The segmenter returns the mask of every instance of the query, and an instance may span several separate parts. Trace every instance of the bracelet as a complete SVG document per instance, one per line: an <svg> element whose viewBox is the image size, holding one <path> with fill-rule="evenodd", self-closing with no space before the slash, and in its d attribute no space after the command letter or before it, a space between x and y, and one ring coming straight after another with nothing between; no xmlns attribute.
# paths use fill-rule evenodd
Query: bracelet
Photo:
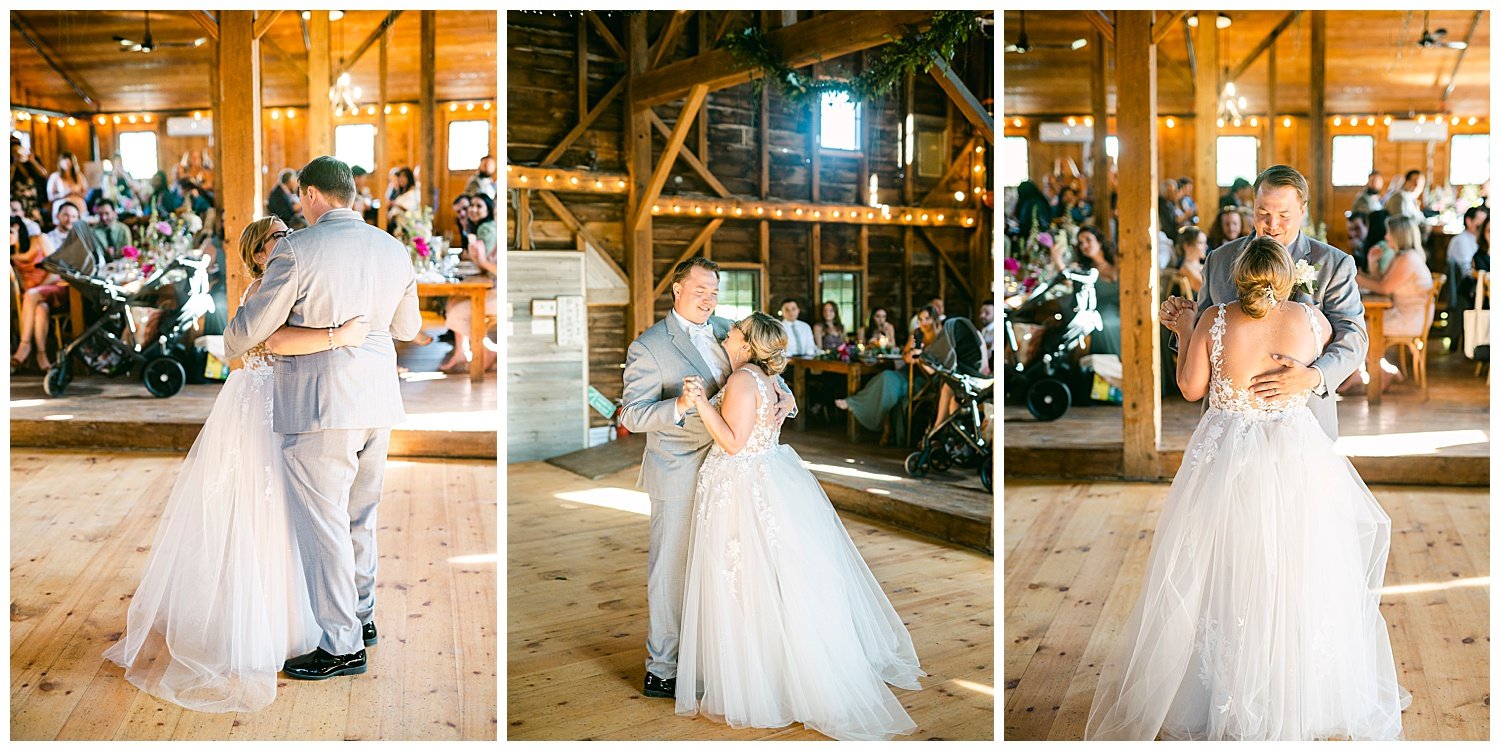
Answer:
<svg viewBox="0 0 1500 751"><path fill-rule="evenodd" d="M332 328L327 329L329 348L331 350L337 348L334 341L334 329Z"/></svg>

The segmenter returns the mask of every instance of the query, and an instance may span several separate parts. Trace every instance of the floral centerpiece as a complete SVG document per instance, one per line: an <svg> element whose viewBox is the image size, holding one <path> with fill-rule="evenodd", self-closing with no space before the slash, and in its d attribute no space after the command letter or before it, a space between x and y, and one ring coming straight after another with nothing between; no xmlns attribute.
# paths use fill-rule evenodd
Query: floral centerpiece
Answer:
<svg viewBox="0 0 1500 751"><path fill-rule="evenodd" d="M202 220L196 215L189 212L171 215L164 219L153 211L149 221L143 229L138 245L127 246L121 250L123 258L134 266L139 275L148 278L160 269L164 269L179 257L191 250L191 237L202 228Z"/></svg>
<svg viewBox="0 0 1500 751"><path fill-rule="evenodd" d="M440 282L444 280L442 270L445 243L433 234L433 213L431 207L421 207L415 210L403 213L397 222L397 237L404 240L419 279L423 281Z"/></svg>

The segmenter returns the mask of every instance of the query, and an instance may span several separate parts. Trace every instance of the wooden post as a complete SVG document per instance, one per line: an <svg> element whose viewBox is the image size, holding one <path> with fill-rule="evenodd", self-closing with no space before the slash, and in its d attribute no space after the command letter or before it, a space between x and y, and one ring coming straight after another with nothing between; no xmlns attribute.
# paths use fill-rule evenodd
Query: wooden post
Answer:
<svg viewBox="0 0 1500 751"><path fill-rule="evenodd" d="M1118 87L1117 98L1118 127L1120 140L1119 199L1119 262L1124 393L1123 416L1123 474L1130 478L1156 478L1159 474L1159 443L1161 432L1160 336L1158 326L1156 235L1158 230L1157 193L1156 83L1156 49L1151 43L1151 11L1118 11L1116 15L1116 79L1131 85Z"/></svg>
<svg viewBox="0 0 1500 751"><path fill-rule="evenodd" d="M654 317L653 280L654 252L652 238L653 221L648 203L643 201L652 173L652 133L649 107L638 104L632 94L640 76L646 72L649 52L645 12L627 18L627 104L628 112L626 138L631 191L627 205L625 235L627 263L631 293L630 325L627 339L633 339L651 325Z"/></svg>
<svg viewBox="0 0 1500 751"><path fill-rule="evenodd" d="M214 47L209 56L210 103L215 169L223 170L223 143L221 123L222 79L220 75L220 57L222 45L219 41L213 41ZM224 227L223 221L225 204L223 190L215 189L213 193L214 206L220 219L220 228ZM89 122L92 131L94 120L90 117ZM231 301L231 305L238 302L237 296ZM227 231L224 236L227 240L229 236ZM228 279L226 268L226 284ZM75 331L82 330L75 327Z"/></svg>
<svg viewBox="0 0 1500 751"><path fill-rule="evenodd" d="M1105 233L1109 233L1109 173L1106 140L1109 133L1107 99L1108 71L1108 51L1102 34L1096 31L1093 36L1092 107L1094 122L1094 133L1091 149L1093 169L1090 182L1094 203L1095 224Z"/></svg>
<svg viewBox="0 0 1500 751"><path fill-rule="evenodd" d="M219 16L218 68L233 73L216 80L213 85L222 87L220 95L220 117L215 119L214 125L224 160L217 166L217 187L224 207L223 216L226 288L230 317L237 309L240 298L250 281L249 272L241 260L238 239L244 228L254 220L262 205L262 143L260 123L261 85L259 45L253 35L254 11L224 10Z"/></svg>
<svg viewBox="0 0 1500 751"><path fill-rule="evenodd" d="M915 135L910 130L914 121L914 103L915 97L914 76L912 72L907 72L904 77L902 103L902 127L899 131L903 140L899 150L902 157L901 167L903 176L902 191L903 205L911 206L915 193L914 157L911 151L916 142ZM908 226L903 231L902 307L904 320L908 320L916 314L912 298L912 291L913 229ZM911 144L912 148L908 148L907 144Z"/></svg>
<svg viewBox="0 0 1500 751"><path fill-rule="evenodd" d="M420 15L421 97L420 107L421 117L420 150L422 172L420 183L426 188L419 196L424 205L436 208L440 187L436 178L436 118L435 85L436 24L435 11L423 10Z"/></svg>
<svg viewBox="0 0 1500 751"><path fill-rule="evenodd" d="M1268 57L1268 76L1266 129L1267 157L1262 161L1267 165L1272 165L1280 163L1277 153L1276 142L1276 122L1278 118L1276 108L1277 80L1277 51L1274 41L1267 51Z"/></svg>
<svg viewBox="0 0 1500 751"><path fill-rule="evenodd" d="M821 167L821 99L811 102L811 121L808 140L810 155L810 193L811 201L816 204L820 199ZM820 305L821 294L820 281L822 262L822 223L813 223L809 230L809 286L811 302L816 305ZM814 320L822 320L821 306L819 308ZM817 76L818 67L815 63L812 70L815 79Z"/></svg>
<svg viewBox="0 0 1500 751"><path fill-rule="evenodd" d="M333 154L332 130L333 126L329 91L331 84L329 10L315 10L310 12L307 29L309 40L308 65L308 114L306 130L310 158Z"/></svg>
<svg viewBox="0 0 1500 751"><path fill-rule="evenodd" d="M757 117L758 183L758 195L761 200L769 199L770 171L769 130L769 106L770 86L761 87ZM770 277L770 232L768 220L760 220L758 236L759 246L759 259L761 263L761 284L764 307L773 315L778 315L779 307L776 302L769 299L771 294Z"/></svg>
<svg viewBox="0 0 1500 751"><path fill-rule="evenodd" d="M1194 121L1193 174L1198 203L1217 208L1219 191L1216 166L1217 162L1216 142L1218 134L1217 111L1221 83L1219 79L1219 55L1217 45L1217 30L1211 14L1205 13L1200 17L1205 20L1196 27L1195 49L1197 62L1194 93ZM1118 80L1123 81L1130 80L1121 75ZM1120 173L1123 181L1124 169Z"/></svg>
<svg viewBox="0 0 1500 751"><path fill-rule="evenodd" d="M584 119L589 110L588 101L588 23L584 15L580 14L577 19L577 66L578 74L577 93L579 120Z"/></svg>
<svg viewBox="0 0 1500 751"><path fill-rule="evenodd" d="M387 141L389 137L388 118L385 110L389 99L388 86L388 66L389 26L380 36L378 54L379 75L378 84L377 131L375 145L375 167L370 179L376 190L382 190L382 180L389 171ZM381 192L377 214L377 226L384 231L388 219L389 205L388 197Z"/></svg>
<svg viewBox="0 0 1500 751"><path fill-rule="evenodd" d="M1317 223L1325 221L1325 210L1330 182L1329 169L1326 147L1326 78L1324 68L1326 61L1326 11L1314 10L1311 14L1310 83L1309 131L1308 142L1312 172L1310 176L1311 188L1311 203L1308 216L1310 225L1315 227Z"/></svg>

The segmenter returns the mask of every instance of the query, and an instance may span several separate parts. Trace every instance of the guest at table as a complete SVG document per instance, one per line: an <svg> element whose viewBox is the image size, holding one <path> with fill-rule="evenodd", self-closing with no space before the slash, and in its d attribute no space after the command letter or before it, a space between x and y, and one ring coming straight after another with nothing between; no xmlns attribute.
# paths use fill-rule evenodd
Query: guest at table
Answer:
<svg viewBox="0 0 1500 751"><path fill-rule="evenodd" d="M889 438L904 426L904 414L892 415L892 411L908 396L908 374L902 371L882 370L873 377L855 394L845 399L834 400L838 409L851 411L859 424L872 431L881 430L889 414L893 417L891 431L883 434L882 444L889 443ZM928 349L941 350L948 345L939 341L943 337L942 328L937 321L938 311L929 305L920 309L917 315L918 324L903 348L903 359L909 366L918 363L922 352ZM920 367L912 374L913 388L920 392L928 377ZM917 334L921 334L921 346L917 344Z"/></svg>
<svg viewBox="0 0 1500 751"><path fill-rule="evenodd" d="M75 223L82 215L73 204L65 202L57 205L53 212L54 229L46 233L46 237L54 252L62 247Z"/></svg>
<svg viewBox="0 0 1500 751"><path fill-rule="evenodd" d="M1179 218L1179 226L1194 225L1198 223L1199 215L1198 206L1193 196L1193 182L1190 177L1184 176L1177 179L1178 191L1178 198L1176 202L1177 214Z"/></svg>
<svg viewBox="0 0 1500 751"><path fill-rule="evenodd" d="M1080 230L1078 241L1080 252L1079 266L1085 271L1096 268L1100 275L1095 285L1096 304L1103 328L1090 336L1090 353L1119 355L1121 351L1121 330L1119 272L1115 264L1115 249L1096 228L1086 227Z"/></svg>
<svg viewBox="0 0 1500 751"><path fill-rule="evenodd" d="M1172 202L1164 196L1159 196L1157 209L1158 213L1159 228L1156 234L1157 265L1159 270L1173 268L1175 254L1173 237L1176 233L1176 210Z"/></svg>
<svg viewBox="0 0 1500 751"><path fill-rule="evenodd" d="M88 182L75 155L70 151L64 151L58 156L58 169L49 176L47 183L47 191L50 208L55 208L59 202L69 202L76 206L81 213L86 209L85 198L89 188Z"/></svg>
<svg viewBox="0 0 1500 751"><path fill-rule="evenodd" d="M165 216L173 213L183 206L183 197L172 188L176 187L169 183L166 173L161 170L153 174L148 183L148 189L143 201L143 213L149 215L154 212L160 216Z"/></svg>
<svg viewBox="0 0 1500 751"><path fill-rule="evenodd" d="M307 226L300 214L300 201L298 197L298 171L288 168L279 172L277 184L273 188L267 200L268 212L277 217L289 228L294 229Z"/></svg>
<svg viewBox="0 0 1500 751"><path fill-rule="evenodd" d="M1346 216L1346 232L1348 239L1348 245L1346 249L1356 260L1357 265L1362 268L1365 266L1363 260L1367 255L1366 243L1369 233L1369 216L1361 212L1349 212Z"/></svg>
<svg viewBox="0 0 1500 751"><path fill-rule="evenodd" d="M14 276L23 293L17 324L19 342L11 360L12 375L30 358L34 346L38 368L44 371L52 367L46 351L51 312L65 310L68 303L66 289L58 277L40 266L41 262L55 250L44 236L30 234L25 222L12 218L10 225L10 259Z"/></svg>
<svg viewBox="0 0 1500 751"><path fill-rule="evenodd" d="M19 138L11 136L11 200L20 204L20 215L32 223L33 234L38 234L43 220L42 202L40 197L45 193L49 177L47 172L36 160L29 149L25 148Z"/></svg>
<svg viewBox="0 0 1500 751"><path fill-rule="evenodd" d="M1207 235L1197 227L1189 226L1181 229L1178 233L1175 250L1178 272L1187 282L1195 298L1204 285L1203 269L1208 249Z"/></svg>
<svg viewBox="0 0 1500 751"><path fill-rule="evenodd" d="M884 306L876 306L870 313L867 324L859 329L858 338L868 348L878 349L888 346L894 346L896 339L896 334L893 324L889 319L889 312Z"/></svg>
<svg viewBox="0 0 1500 751"><path fill-rule="evenodd" d="M837 304L832 300L824 302L821 308L821 320L813 326L813 339L823 351L836 351L841 345L845 343L846 333L845 327L840 317Z"/></svg>
<svg viewBox="0 0 1500 751"><path fill-rule="evenodd" d="M1016 217L1019 229L1018 234L1023 242L1035 232L1045 232L1050 226L1054 214L1051 204L1034 182L1028 180L1020 183L1017 188Z"/></svg>
<svg viewBox="0 0 1500 751"><path fill-rule="evenodd" d="M387 232L396 235L401 217L407 213L416 211L420 204L420 197L417 190L415 176L411 168L403 166L394 168L389 172L390 182L386 195L388 206Z"/></svg>
<svg viewBox="0 0 1500 751"><path fill-rule="evenodd" d="M1247 208L1253 206L1253 191L1251 183L1242 176L1234 180L1230 188L1220 199L1219 204L1221 209L1226 207Z"/></svg>
<svg viewBox="0 0 1500 751"><path fill-rule="evenodd" d="M468 209L470 202L470 195L466 193L457 196L452 202L457 232L456 247L467 247L472 230L468 218Z"/></svg>
<svg viewBox="0 0 1500 751"><path fill-rule="evenodd" d="M1392 298L1392 307L1383 311L1384 335L1390 338L1424 337L1434 321L1428 304L1434 281L1428 268L1416 220L1406 215L1392 216L1387 222L1387 242L1392 259L1383 273L1357 272L1356 280L1359 286L1374 293L1388 295Z"/></svg>
<svg viewBox="0 0 1500 751"><path fill-rule="evenodd" d="M496 293L493 285L497 274L498 259L497 242L498 238L492 203L486 195L472 195L468 208L468 216L475 229L467 247L466 255L480 270L480 276L470 277L469 281L487 280L492 287L486 294L484 315L496 314ZM473 311L470 298L450 297L444 324L454 335L454 350L440 366L441 370L451 372L466 369L472 358L479 355L473 349L482 349L486 371L494 368L498 353L479 343L469 341Z"/></svg>
<svg viewBox="0 0 1500 751"><path fill-rule="evenodd" d="M184 152L180 160L173 168L172 182L191 181L204 195L211 195L215 185L212 160L205 150L199 149L189 149Z"/></svg>
<svg viewBox="0 0 1500 751"><path fill-rule="evenodd" d="M1371 171L1368 176L1366 185L1356 198L1351 208L1351 213L1361 213L1369 215L1382 207L1382 194L1384 187L1383 175L1378 171Z"/></svg>
<svg viewBox="0 0 1500 751"><path fill-rule="evenodd" d="M946 317L944 313L944 301L939 297L933 297L926 304L935 311L936 323L940 325ZM907 331L915 331L919 326L919 315L910 318Z"/></svg>
<svg viewBox="0 0 1500 751"><path fill-rule="evenodd" d="M1480 227L1488 217L1488 212L1484 206L1472 206L1464 213L1464 230L1450 240L1447 250L1448 263L1456 268L1456 278L1470 277L1474 269L1473 258L1478 249Z"/></svg>
<svg viewBox="0 0 1500 751"><path fill-rule="evenodd" d="M1218 212L1207 234L1208 247L1210 251L1242 236L1246 225L1243 220L1243 216L1236 207L1221 207Z"/></svg>
<svg viewBox="0 0 1500 751"><path fill-rule="evenodd" d="M779 311L780 321L787 335L787 345L786 356L791 357L814 357L819 353L812 329L806 322L800 319L800 304L796 298L788 297L782 300Z"/></svg>
<svg viewBox="0 0 1500 751"><path fill-rule="evenodd" d="M1069 186L1062 189L1055 215L1059 217L1065 216L1076 224L1081 224L1089 217L1090 213L1087 206L1080 201L1078 190Z"/></svg>
<svg viewBox="0 0 1500 751"><path fill-rule="evenodd" d="M117 260L123 257L123 249L134 244L129 227L118 221L118 208L112 200L105 198L99 198L93 207L95 220L92 227L95 237L104 249L109 260Z"/></svg>
<svg viewBox="0 0 1500 751"><path fill-rule="evenodd" d="M40 225L25 215L20 201L13 198L10 203L10 216L12 220L24 223L29 234L34 237L43 235L44 233Z"/></svg>
<svg viewBox="0 0 1500 751"><path fill-rule="evenodd" d="M1469 207L1464 216L1465 230L1451 239L1448 248L1448 274L1450 279L1448 297L1450 311L1461 311L1475 308L1477 285L1474 273L1481 270L1488 271L1487 240L1488 211L1485 205ZM1455 313L1450 312L1449 324L1454 330L1454 335L1450 340L1450 352L1461 352L1464 347L1464 317L1461 312Z"/></svg>
<svg viewBox="0 0 1500 751"><path fill-rule="evenodd" d="M492 155L487 155L481 159L475 174L465 185L464 192L471 194L483 194L489 197L493 203L497 199L497 186L495 177L496 171L496 160Z"/></svg>
<svg viewBox="0 0 1500 751"><path fill-rule="evenodd" d="M1419 223L1424 217L1421 204L1422 195L1425 184L1425 177L1420 170L1411 170L1406 173L1404 182L1400 189L1392 193L1385 202L1383 207L1389 216L1405 215L1415 218Z"/></svg>

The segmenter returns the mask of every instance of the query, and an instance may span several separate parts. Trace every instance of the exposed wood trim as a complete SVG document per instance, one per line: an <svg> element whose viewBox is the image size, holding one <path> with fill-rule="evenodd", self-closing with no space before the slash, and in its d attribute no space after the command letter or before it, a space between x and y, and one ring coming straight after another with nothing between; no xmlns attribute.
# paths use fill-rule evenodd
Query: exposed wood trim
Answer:
<svg viewBox="0 0 1500 751"><path fill-rule="evenodd" d="M275 42L273 37L266 36L259 41L281 62L297 74L302 79L301 86L306 86L307 71L304 65L297 61Z"/></svg>
<svg viewBox="0 0 1500 751"><path fill-rule="evenodd" d="M694 156L707 172L710 154L708 137L709 131L710 106L706 101L695 125L697 145ZM698 14L696 27L697 33L697 44L696 49L698 54L702 54L713 48L707 29L709 18L707 10Z"/></svg>
<svg viewBox="0 0 1500 751"><path fill-rule="evenodd" d="M761 268L759 276L761 295L761 309L766 310L778 310L779 306L774 307L770 297L771 292L770 281L770 230L768 221L759 221L758 226L758 257Z"/></svg>
<svg viewBox="0 0 1500 751"><path fill-rule="evenodd" d="M1154 20L1152 27L1152 45L1158 45L1173 28L1175 24L1187 14L1189 10L1174 10L1172 11L1164 11L1165 15Z"/></svg>
<svg viewBox="0 0 1500 751"><path fill-rule="evenodd" d="M541 164L546 165L554 162L563 155L577 138L581 137L593 123L605 110L626 88L626 78L622 76L606 93L596 105L588 111L574 128L569 131L541 160Z"/></svg>
<svg viewBox="0 0 1500 751"><path fill-rule="evenodd" d="M330 86L343 73L352 69L370 47L378 41L404 11L396 10L388 12L386 17L376 27L360 44L332 75L329 82Z"/></svg>
<svg viewBox="0 0 1500 751"><path fill-rule="evenodd" d="M27 43L47 64L85 103L98 109L100 105L98 96L80 77L64 68L57 60L61 59L42 40L35 30L19 13L12 11L10 15L12 25Z"/></svg>
<svg viewBox="0 0 1500 751"><path fill-rule="evenodd" d="M762 87L759 96L759 108L757 116L757 126L758 136L757 140L758 158L758 195L763 200L768 199L770 195L769 187L770 181L769 122L769 105L770 87Z"/></svg>
<svg viewBox="0 0 1500 751"><path fill-rule="evenodd" d="M1277 155L1277 139L1275 123L1279 119L1276 108L1277 92L1277 47L1273 44L1268 50L1268 73L1266 127L1267 152L1270 156L1269 163L1274 164L1283 163Z"/></svg>
<svg viewBox="0 0 1500 751"><path fill-rule="evenodd" d="M1193 176L1200 201L1206 206L1210 204L1217 209L1217 159L1216 140L1218 135L1217 112L1220 87L1224 84L1219 80L1220 62L1217 31L1213 23L1200 23L1189 36L1194 37L1198 55L1197 78L1194 83L1194 113L1193 124L1194 142L1192 153Z"/></svg>
<svg viewBox="0 0 1500 751"><path fill-rule="evenodd" d="M728 198L732 195L723 184L710 171L693 150L684 145L681 149L680 156L694 171L702 179L721 197ZM671 131L654 111L647 110L654 129L664 137L670 139Z"/></svg>
<svg viewBox="0 0 1500 751"><path fill-rule="evenodd" d="M954 261L949 255L931 236L926 227L917 227L917 234L941 260L942 264L945 265L965 290L970 298L974 300L974 290L967 275Z"/></svg>
<svg viewBox="0 0 1500 751"><path fill-rule="evenodd" d="M386 107L389 100L389 33L381 35L378 52L378 98L376 120L377 136L375 140L376 150L376 174L388 174L389 168L385 134L388 134ZM381 200L377 212L377 227L383 230L387 226L389 207L389 200Z"/></svg>
<svg viewBox="0 0 1500 751"><path fill-rule="evenodd" d="M588 77L588 23L582 14L577 18L576 41L576 62L578 74L577 89L577 109L580 121L589 112Z"/></svg>
<svg viewBox="0 0 1500 751"><path fill-rule="evenodd" d="M604 173L573 169L507 165L507 186L511 189L549 190L560 192L594 193L599 194L626 194L629 189L628 175L620 173Z"/></svg>
<svg viewBox="0 0 1500 751"><path fill-rule="evenodd" d="M650 205L655 201L666 181L679 152L685 141L691 126L708 93L708 87L702 83L694 86L680 112L673 129L649 179L641 195L641 204L636 208L635 223L639 224L642 218L651 215Z"/></svg>
<svg viewBox="0 0 1500 751"><path fill-rule="evenodd" d="M418 151L422 168L421 181L425 194L421 196L422 205L435 208L440 189L437 177L435 79L436 35L436 11L424 10L420 12L420 83L421 91L419 147Z"/></svg>
<svg viewBox="0 0 1500 751"><path fill-rule="evenodd" d="M888 226L918 226L974 229L981 212L974 210L892 206L880 208L840 203L763 200L740 198L723 199L680 195L661 198L647 206L647 213L661 219L721 216L727 219L836 224Z"/></svg>
<svg viewBox="0 0 1500 751"><path fill-rule="evenodd" d="M250 284L250 276L238 247L238 239L244 227L251 223L262 210L262 138L260 112L260 58L253 32L253 11L228 10L221 12L223 32L216 47L220 70L233 70L236 74L222 77L214 83L221 87L220 117L215 119L214 128L222 143L223 162L217 166L219 179L217 183L223 206L226 294L229 304L228 315L233 315L243 292Z"/></svg>
<svg viewBox="0 0 1500 751"><path fill-rule="evenodd" d="M1302 11L1296 10L1289 12L1267 37L1265 37L1249 55L1231 71L1229 80L1238 80L1243 73L1252 65L1259 56L1275 42L1281 33L1297 20Z"/></svg>
<svg viewBox="0 0 1500 751"><path fill-rule="evenodd" d="M596 12L588 10L585 14L603 40L617 56L621 60L627 59L628 55L625 49Z"/></svg>
<svg viewBox="0 0 1500 751"><path fill-rule="evenodd" d="M551 190L539 190L535 192L555 215L577 235L595 247L609 266L622 280L628 278L624 271L607 252L607 246L582 223Z"/></svg>
<svg viewBox="0 0 1500 751"><path fill-rule="evenodd" d="M648 66L655 69L661 62L675 47L682 32L694 12L686 10L675 10L672 14L666 26L662 31L652 48L649 58Z"/></svg>
<svg viewBox="0 0 1500 751"><path fill-rule="evenodd" d="M933 11L833 11L767 34L768 43L779 51L790 67L796 68L881 45L902 34L908 26L920 26L930 23ZM634 106L654 106L681 98L696 85L704 85L711 91L749 82L758 73L743 67L725 50L716 49L705 54L673 63L643 75L634 94Z"/></svg>
<svg viewBox="0 0 1500 751"><path fill-rule="evenodd" d="M739 12L734 10L725 10L710 39L710 47L714 46L725 35L732 20Z"/></svg>
<svg viewBox="0 0 1500 751"><path fill-rule="evenodd" d="M1109 130L1107 100L1108 74L1108 51L1103 42L1102 34L1095 32L1093 41L1095 48L1092 55L1091 103L1094 120L1094 137L1090 146L1093 169L1090 180L1091 192L1096 206L1109 206L1109 172L1106 140Z"/></svg>
<svg viewBox="0 0 1500 751"><path fill-rule="evenodd" d="M516 223L516 244L518 249L522 251L528 251L532 249L532 239L531 226L533 219L533 214L530 203L532 191L520 191L517 197Z"/></svg>
<svg viewBox="0 0 1500 751"><path fill-rule="evenodd" d="M258 11L254 25L253 32L255 39L261 40L274 23L284 11L280 10L265 10L263 11Z"/></svg>
<svg viewBox="0 0 1500 751"><path fill-rule="evenodd" d="M653 219L649 211L640 212L641 207L651 205L641 199L644 182L652 172L652 139L650 123L644 107L626 106L626 130L624 143L631 188L626 207L624 233L631 302L626 337L631 340L652 325L654 317L654 299L652 292L654 274ZM627 17L629 48L627 60L627 99L633 98L634 92L647 68L649 45L647 40L646 15L642 13Z"/></svg>
<svg viewBox="0 0 1500 751"><path fill-rule="evenodd" d="M1086 19L1105 39L1111 45L1115 44L1115 25L1102 11L1096 10L1081 11Z"/></svg>
<svg viewBox="0 0 1500 751"><path fill-rule="evenodd" d="M1326 64L1327 56L1326 11L1315 10L1311 12L1310 26L1311 40L1309 55L1309 103L1308 134L1309 160L1313 173L1308 176L1311 190L1311 203L1309 215L1320 220L1324 217L1330 183L1327 152L1326 111Z"/></svg>
<svg viewBox="0 0 1500 751"><path fill-rule="evenodd" d="M203 28L209 38L215 42L219 41L219 25L212 15L207 12L199 10L189 10L187 13L189 17Z"/></svg>
<svg viewBox="0 0 1500 751"><path fill-rule="evenodd" d="M307 24L309 41L307 94L308 98L307 133L306 138L310 156L332 155L333 151L333 118L332 105L329 99L331 52L329 10L313 10Z"/></svg>
<svg viewBox="0 0 1500 751"><path fill-rule="evenodd" d="M1460 50L1450 74L1448 83L1445 88L1441 100L1444 110L1456 84L1456 76L1468 50L1467 45L1464 50ZM1480 23L1483 11L1475 11L1469 32L1465 38L1466 44L1472 46L1474 36Z"/></svg>
<svg viewBox="0 0 1500 751"><path fill-rule="evenodd" d="M668 271L664 278L654 286L652 293L653 299L662 295L671 284L672 271L677 265L691 257L707 244L714 233L723 223L725 219L715 218L699 230L682 254L667 267Z"/></svg>
<svg viewBox="0 0 1500 751"><path fill-rule="evenodd" d="M932 58L935 64L928 70L940 86L968 121L975 126L990 144L994 144L994 120L990 114L952 69L950 65L935 52Z"/></svg>

